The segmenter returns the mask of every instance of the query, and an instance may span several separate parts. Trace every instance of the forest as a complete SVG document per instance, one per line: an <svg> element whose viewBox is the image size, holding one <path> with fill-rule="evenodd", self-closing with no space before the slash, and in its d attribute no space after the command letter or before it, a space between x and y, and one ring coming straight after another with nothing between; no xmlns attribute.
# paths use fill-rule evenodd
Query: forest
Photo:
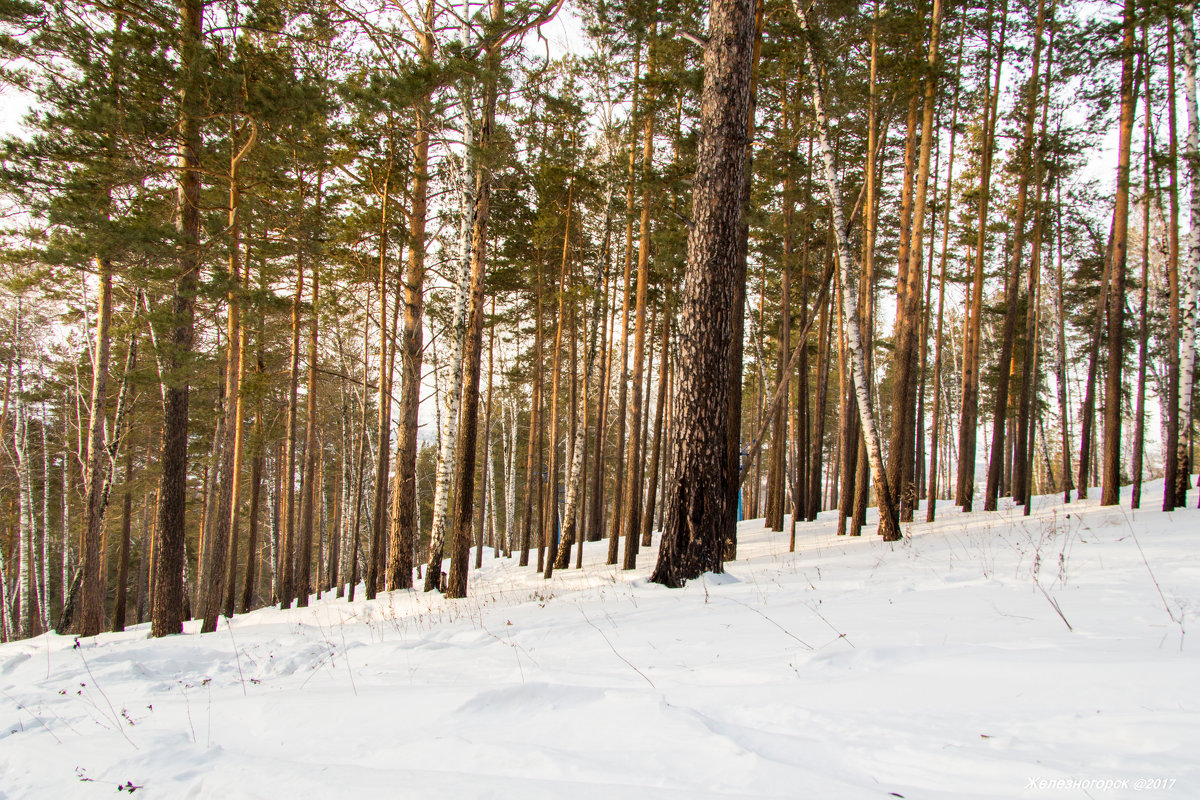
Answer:
<svg viewBox="0 0 1200 800"><path fill-rule="evenodd" d="M86 637L146 622L156 638L260 608L405 590L465 598L483 561L501 558L544 576L581 567L585 547L623 569L652 566L651 581L675 588L738 557L738 520L762 517L795 548L798 528L836 508L838 535L902 540L908 525L961 510L1029 509L1038 494L1120 503L1174 510L1190 503L1200 245L1200 140L1193 5L1151 0L1060 4L1057 0L711 0L2 0L0 18L5 135L0 142L0 360L0 642L55 632Z"/></svg>

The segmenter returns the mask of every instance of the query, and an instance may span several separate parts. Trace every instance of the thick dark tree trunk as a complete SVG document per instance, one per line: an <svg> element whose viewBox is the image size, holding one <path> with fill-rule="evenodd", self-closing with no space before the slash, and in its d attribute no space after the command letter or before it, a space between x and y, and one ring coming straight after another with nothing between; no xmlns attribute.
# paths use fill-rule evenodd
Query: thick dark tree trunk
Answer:
<svg viewBox="0 0 1200 800"><path fill-rule="evenodd" d="M731 474L727 448L730 395L730 348L737 295L736 274L747 150L744 140L751 103L751 78L754 41L754 0L714 0L710 7L708 43L705 48L705 74L701 100L701 125L693 198L693 227L689 230L687 267L681 299L679 387L674 399L673 471L665 489L666 516L658 561L650 580L676 587L706 571L722 572Z"/></svg>
<svg viewBox="0 0 1200 800"><path fill-rule="evenodd" d="M184 566L188 423L188 379L187 362L193 343L195 295L198 283L200 236L200 141L199 122L201 98L200 54L203 0L180 0L180 58L181 66L178 192L176 225L179 236L170 335L165 362L164 418L161 461L161 486L155 551L156 555L151 633L156 637L181 633L184 614L183 570Z"/></svg>

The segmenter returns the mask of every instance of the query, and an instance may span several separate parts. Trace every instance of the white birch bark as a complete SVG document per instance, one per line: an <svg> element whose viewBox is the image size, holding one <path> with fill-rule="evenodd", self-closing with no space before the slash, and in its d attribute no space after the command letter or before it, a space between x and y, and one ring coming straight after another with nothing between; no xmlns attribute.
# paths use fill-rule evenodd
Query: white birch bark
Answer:
<svg viewBox="0 0 1200 800"><path fill-rule="evenodd" d="M830 200L836 241L846 339L851 358L852 377L869 464L876 482L881 532L886 540L899 539L900 535L896 510L892 504L884 470L879 435L870 401L858 314L857 276L850 271L855 265L847 237L840 184L836 171L828 133L829 124L824 105L820 71L815 65L811 29L801 0L793 0L793 6L805 35L806 68L810 82L825 181Z"/></svg>
<svg viewBox="0 0 1200 800"><path fill-rule="evenodd" d="M1191 428L1193 383L1196 349L1197 300L1200 287L1200 114L1197 107L1196 72L1196 42L1194 28L1194 3L1190 2L1185 5L1182 28L1185 95L1188 119L1187 146L1185 156L1191 191L1191 222L1188 240L1188 255L1185 265L1186 292L1181 317L1179 416L1180 429L1178 458L1181 466L1186 464L1187 432ZM1190 475L1180 474L1180 480L1190 483Z"/></svg>
<svg viewBox="0 0 1200 800"><path fill-rule="evenodd" d="M463 338L466 331L466 309L470 286L471 234L471 219L474 206L474 190L469 156L464 157L459 178L460 185L459 230L459 265L453 314L449 331L449 364L444 415L439 426L439 441L433 504L428 568L424 586L426 592L438 587L445 544L452 471L456 456L459 407L461 398ZM465 126L464 136L468 151L474 142L469 121ZM462 92L464 109L470 101L466 91Z"/></svg>
<svg viewBox="0 0 1200 800"><path fill-rule="evenodd" d="M514 537L516 490L518 430L516 400L509 405L510 421L508 427L508 434L507 461L505 473L505 551L506 555L511 557Z"/></svg>
<svg viewBox="0 0 1200 800"><path fill-rule="evenodd" d="M50 525L49 478L50 474L46 430L46 423L48 419L43 400L41 417L42 473L42 525L39 592L39 606L41 613L42 630L50 630L49 609L49 577L50 543L49 533Z"/></svg>
<svg viewBox="0 0 1200 800"><path fill-rule="evenodd" d="M278 593L278 547L279 529L278 494L276 490L277 480L276 474L280 467L277 456L272 459L272 474L267 484L267 498L270 510L269 536L270 566L270 597L276 597Z"/></svg>
<svg viewBox="0 0 1200 800"><path fill-rule="evenodd" d="M33 635L32 590L31 554L33 541L32 520L32 499L30 485L30 467L27 448L27 411L23 396L23 361L18 349L16 361L16 388L14 400L14 422L12 434L13 458L18 480L18 522L17 571L14 592L18 604L15 622L15 633L20 638L27 638ZM20 301L18 303L14 331L18 348L23 336Z"/></svg>
<svg viewBox="0 0 1200 800"><path fill-rule="evenodd" d="M493 446L489 430L487 437L488 441L486 467L489 473L487 482L488 500L488 517L485 524L490 526L490 539L493 549L493 557L498 557L505 550L499 536L497 510L497 493L496 469L493 459ZM501 451L503 456L503 427L501 433Z"/></svg>
<svg viewBox="0 0 1200 800"><path fill-rule="evenodd" d="M63 434L61 458L62 462L62 507L61 511L62 527L61 556L61 603L64 608L67 604L71 578L70 567L70 514L69 491L70 460L68 450L68 423L66 411L66 404L64 399L63 412Z"/></svg>
<svg viewBox="0 0 1200 800"><path fill-rule="evenodd" d="M6 642L13 639L13 629L11 617L11 608L9 600L7 587L8 585L3 554L0 552L0 642Z"/></svg>

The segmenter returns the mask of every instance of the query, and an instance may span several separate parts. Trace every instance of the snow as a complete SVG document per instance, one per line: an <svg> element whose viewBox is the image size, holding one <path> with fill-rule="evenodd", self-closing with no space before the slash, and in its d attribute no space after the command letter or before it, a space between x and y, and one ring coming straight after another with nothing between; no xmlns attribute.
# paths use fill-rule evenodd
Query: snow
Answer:
<svg viewBox="0 0 1200 800"><path fill-rule="evenodd" d="M1185 633L1200 606L1199 511L1131 510L1119 508L1037 497L1030 518L1008 504L996 513L964 514L944 503L936 523L906 525L904 541L888 545L873 534L837 538L833 513L797 527L797 553L787 552L788 537L749 520L739 527L739 560L681 590L666 590L645 580L658 547L643 551L633 572L603 565L606 544L588 544L583 571L558 571L552 580L488 554L464 601L405 591L351 604L327 596L306 609L265 609L221 623L217 632L151 640L146 626L78 641L52 635L0 646L0 798L108 796L131 785L144 797L295 798L440 796L453 798L770 797L843 798L1199 797L1200 660ZM1154 483L1143 494L1156 508L1162 485Z"/></svg>

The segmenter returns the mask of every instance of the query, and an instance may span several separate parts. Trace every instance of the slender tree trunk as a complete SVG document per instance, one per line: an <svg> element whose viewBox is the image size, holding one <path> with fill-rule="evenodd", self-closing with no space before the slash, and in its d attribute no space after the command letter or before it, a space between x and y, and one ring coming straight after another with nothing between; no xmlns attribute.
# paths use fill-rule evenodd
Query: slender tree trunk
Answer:
<svg viewBox="0 0 1200 800"><path fill-rule="evenodd" d="M621 348L619 382L619 395L617 413L618 434L615 452L620 456L625 452L626 440L626 414L628 398L628 360L629 304L631 286L634 186L636 158L635 151L635 133L632 129L629 150L624 268L621 320ZM616 467L613 494L613 503L607 560L607 564L617 564L619 538L623 521L624 477L626 471L619 462ZM634 81L631 109L631 119L636 118L639 108L640 36L635 45Z"/></svg>
<svg viewBox="0 0 1200 800"><path fill-rule="evenodd" d="M666 391L669 372L668 348L670 331L670 314L664 309L662 324L662 338L660 344L660 357L659 376L654 423L655 437L649 468L650 483L647 493L646 511L642 520L641 546L648 547L652 544L653 521L656 508L659 480L659 468L663 443Z"/></svg>
<svg viewBox="0 0 1200 800"><path fill-rule="evenodd" d="M997 386L994 405L991 449L984 505L985 510L996 511L1002 488L1006 427L1008 420L1009 395L1015 336L1019 288L1024 245L1026 235L1025 224L1029 186L1034 170L1032 161L1033 131L1039 97L1040 60L1043 41L1045 0L1039 0L1035 29L1030 83L1025 87L1025 106L1022 135L1018 160L1021 171L1013 225L1012 251L1008 268L1004 305L1004 323L1000 354L996 369ZM1023 487L1013 489L1014 496L1023 496ZM1018 449L1017 460L1024 460Z"/></svg>
<svg viewBox="0 0 1200 800"><path fill-rule="evenodd" d="M1041 296L1040 275L1046 216L1043 198L1045 179L1044 156L1048 123L1049 93L1053 76L1053 47L1055 6L1052 2L1049 12L1050 39L1047 48L1045 87L1042 93L1042 111L1037 146L1037 159L1027 167L1033 172L1035 221L1031 231L1032 236L1031 255L1026 294L1027 298L1025 346L1023 355L1013 465L1012 495L1016 503L1025 504L1024 515L1031 512L1024 499L1031 496L1032 470L1034 462L1032 446L1036 425L1033 418L1036 414L1035 394L1038 377L1035 362L1040 359L1039 332L1040 307L1034 303Z"/></svg>
<svg viewBox="0 0 1200 800"><path fill-rule="evenodd" d="M591 477L591 499L585 537L586 541L599 541L603 535L604 503L603 499L605 455L607 439L608 410L612 369L612 361L609 332L612 326L611 321L601 326L600 352L604 360L603 375L600 386L595 440L593 454L594 459ZM609 320L610 288L612 284L609 279L611 248L611 216L613 188L610 184L605 207L604 240L601 258L604 280L603 307L600 320Z"/></svg>
<svg viewBox="0 0 1200 800"><path fill-rule="evenodd" d="M455 469L457 500L446 595L453 598L465 597L467 593L468 562L474 509L473 505L482 338L486 252L492 181L490 148L497 102L497 86L501 47L500 40L491 39L485 47L485 83L478 149L480 154L475 175L474 205L471 222L471 261L469 303L463 346L462 404ZM504 0L492 0L491 24L503 24Z"/></svg>
<svg viewBox="0 0 1200 800"><path fill-rule="evenodd" d="M994 18L994 0L989 0L984 78L984 115L982 127L983 147L979 206L972 295L966 318L963 363L963 385L959 442L958 484L955 501L966 511L973 510L979 395L979 356L983 302L983 281L987 247L988 217L991 195L991 183L999 89L1002 71L1007 28L1008 0L1001 0L999 37L994 64L995 84L990 84L993 66L991 41ZM1007 361L1001 367L1007 369Z"/></svg>
<svg viewBox="0 0 1200 800"><path fill-rule="evenodd" d="M1196 46L1194 28L1194 3L1189 2L1184 7L1183 32L1183 48L1185 99L1188 117L1187 148L1185 156L1191 189L1191 224L1188 242L1188 256L1186 264L1186 298L1183 305L1180 359L1179 414L1179 436L1177 445L1176 484L1176 507L1186 507L1191 472L1190 445L1192 422L1193 375L1195 366L1196 344L1197 297L1200 290L1200 113L1197 108L1196 85Z"/></svg>
<svg viewBox="0 0 1200 800"><path fill-rule="evenodd" d="M585 408L583 423L574 430L570 463L566 480L567 490L564 508L564 524L561 544L554 567L562 570L569 566L571 550L579 530L579 506L583 496L582 476L586 454L587 417ZM584 359L584 392L590 395L595 393L599 375L595 367L599 331L603 323L600 313L601 300L597 297L593 302L593 308L587 331L587 349ZM602 261L596 272L601 273L604 267ZM550 574L550 559L547 559L547 574Z"/></svg>
<svg viewBox="0 0 1200 800"><path fill-rule="evenodd" d="M1067 381L1066 356L1065 318L1066 314L1063 287L1062 224L1061 184L1055 184L1056 200L1055 204L1056 220L1053 228L1058 251L1055 270L1057 313L1058 356L1056 367L1056 380L1058 384L1059 413L1061 421L1061 438L1064 503L1069 503L1073 484L1070 456L1071 446L1069 401Z"/></svg>
<svg viewBox="0 0 1200 800"><path fill-rule="evenodd" d="M491 426L493 403L495 325L494 321L489 330L487 399L485 404L484 423L482 433L485 443L484 452L485 456L482 469L483 480L480 507L482 509L475 560L475 568L480 569L482 565L482 553L484 546L488 517L494 519L495 508L494 501L488 506L489 498L493 497L492 486L492 471L493 463ZM495 320L495 297L492 301L491 316ZM493 536L492 545L494 555L496 550Z"/></svg>
<svg viewBox="0 0 1200 800"><path fill-rule="evenodd" d="M939 292L933 368L933 399L931 413L932 424L926 522L935 521L939 479L938 466L940 437L943 358L945 286L949 248L950 214L953 186L955 150L959 105L962 57L965 32L960 28L955 71L951 118L951 133L949 145L947 181L943 201L942 237L939 272Z"/></svg>
<svg viewBox="0 0 1200 800"><path fill-rule="evenodd" d="M648 91L643 110L643 142L641 188L642 192L637 265L637 281L629 424L630 433L625 465L623 534L625 541L623 569L635 568L641 517L643 488L640 464L642 457L643 371L646 354L646 316L648 295L650 260L650 207L651 203L650 176L653 170L653 148L655 108L653 91ZM655 38L657 34L657 16L651 30L647 58L647 80L653 85L655 78Z"/></svg>
<svg viewBox="0 0 1200 800"><path fill-rule="evenodd" d="M828 137L828 119L825 113L821 75L815 64L814 34L807 18L807 13L798 0L794 0L793 5L804 31L808 73L817 120L817 131L833 219L833 226L838 246L838 259L842 281L842 299L848 348L851 358L852 376L859 407L859 418L871 468L875 476L877 500L879 506L880 532L886 542L901 539L897 510L893 502L883 464L879 437L868 396L865 364L857 315L858 300L852 279L852 256L846 232L840 186Z"/></svg>
<svg viewBox="0 0 1200 800"><path fill-rule="evenodd" d="M559 536L558 521L559 449L559 404L563 334L563 327L569 324L566 310L569 270L569 250L573 180L568 183L567 201L564 224L564 232L557 292L558 300L557 319L552 357L550 421L550 447L548 472L549 512L542 535L548 549L544 564L544 575L547 579L551 577L558 554Z"/></svg>
<svg viewBox="0 0 1200 800"><path fill-rule="evenodd" d="M540 496L541 440L539 433L541 428L543 349L543 290L540 259L537 264L536 285L535 355L533 369L533 385L530 412L530 423L527 440L526 487L520 549L519 566L528 566L531 543L531 532L534 514L534 496Z"/></svg>
<svg viewBox="0 0 1200 800"><path fill-rule="evenodd" d="M132 493L131 489L133 462L132 447L126 444L126 457L122 503L121 538L119 545L118 570L112 617L112 632L124 631L127 613L127 599L132 511Z"/></svg>
<svg viewBox="0 0 1200 800"><path fill-rule="evenodd" d="M300 314L304 283L304 265L302 255L297 255L297 280L292 302L291 319L291 346L286 431L286 452L283 483L282 511L284 516L277 563L278 579L278 595L276 599L284 609L289 607L294 593L295 508L296 504L295 488L296 452L298 416L298 395L300 355Z"/></svg>
<svg viewBox="0 0 1200 800"><path fill-rule="evenodd" d="M1176 63L1174 30L1175 26L1174 15L1168 14L1166 18L1168 63L1167 68L1168 150L1170 221L1168 226L1169 248L1166 266L1166 274L1168 289L1168 361L1167 394L1165 401L1166 429L1164 459L1163 511L1172 511L1176 506L1179 489L1186 491L1188 481L1186 477L1181 481L1178 474L1180 459L1180 375L1182 342L1180 310L1181 296L1179 269L1179 234L1178 147L1176 109Z"/></svg>
<svg viewBox="0 0 1200 800"><path fill-rule="evenodd" d="M236 545L231 545L231 539L236 537L233 520L237 513L240 496L240 472L243 404L241 390L245 364L243 353L245 342L240 312L241 276L242 269L239 210L241 189L239 177L240 164L253 146L257 135L255 126L251 126L251 132L246 143L230 160L228 221L230 234L230 249L228 275L224 411L222 451L214 482L217 488L216 505L212 540L208 542L200 572L200 613L203 619L202 632L214 632L224 603L228 614L232 613L232 583L228 578L234 571L229 568L229 560L236 562ZM231 134L236 134L236 126L232 126Z"/></svg>
<svg viewBox="0 0 1200 800"><path fill-rule="evenodd" d="M378 286L379 296L379 327L380 337L378 402L377 415L377 446L369 544L365 588L366 599L375 599L379 590L383 557L390 449L390 415L392 399L389 383L389 364L387 295L391 218L391 180L394 163L393 137L388 135L388 159L381 192L381 207Z"/></svg>
<svg viewBox="0 0 1200 800"><path fill-rule="evenodd" d="M415 127L413 135L413 181L410 203L409 254L404 284L404 324L401 348L401 370L400 429L398 434L387 581L388 590L412 588L412 550L418 531L414 525L417 510L416 487L417 434L419 414L422 361L427 202L429 175L429 143L431 120L430 95L421 95L415 107ZM434 41L435 4L430 1L426 6L423 28L416 32L422 59L428 64L433 59Z"/></svg>
<svg viewBox="0 0 1200 800"><path fill-rule="evenodd" d="M318 480L318 459L321 448L317 433L317 386L320 293L319 270L314 262L312 273L312 308L309 329L308 358L308 380L306 404L305 460L299 523L300 535L295 591L297 607L307 607L310 593L314 588L311 575L314 539L315 512L314 507L322 485ZM386 449L386 443L382 439L380 447ZM390 392L386 402L391 403Z"/></svg>
<svg viewBox="0 0 1200 800"><path fill-rule="evenodd" d="M904 273L903 312L898 318L895 363L895 383L888 483L891 488L893 505L900 509L901 519L911 521L917 494L912 483L913 470L917 379L919 370L921 306L923 240L933 146L942 5L941 0L934 0L924 86L920 143L912 217L912 228L907 247L907 266Z"/></svg>
<svg viewBox="0 0 1200 800"><path fill-rule="evenodd" d="M439 433L439 442L428 565L424 585L424 592L440 588L446 536L450 521L452 482L459 438L457 434L461 411L464 344L468 324L467 303L470 296L474 250L472 233L473 215L478 209L477 189L469 172L474 156L469 156L463 165L462 186L460 195L459 270L453 315L449 332L451 353L443 420ZM467 121L465 133L470 144L474 147L473 123Z"/></svg>
<svg viewBox="0 0 1200 800"><path fill-rule="evenodd" d="M105 424L109 364L112 293L112 265L107 257L94 258L99 278L91 402L91 411L87 440L88 444L85 517L81 551L82 601L77 633L82 636L94 636L102 630L104 611L103 553L101 545L104 508L102 496L108 464ZM18 411L23 411L24 405L18 405Z"/></svg>
<svg viewBox="0 0 1200 800"><path fill-rule="evenodd" d="M1101 505L1114 505L1119 503L1121 455L1122 400L1122 379L1124 359L1124 300L1127 253L1130 182L1131 142L1135 116L1134 73L1134 59L1136 47L1134 0L1124 0L1124 32L1121 89L1121 107L1118 150L1117 187L1112 254L1112 281L1108 307L1108 351L1105 397L1104 443ZM1195 196L1200 200L1200 189Z"/></svg>

